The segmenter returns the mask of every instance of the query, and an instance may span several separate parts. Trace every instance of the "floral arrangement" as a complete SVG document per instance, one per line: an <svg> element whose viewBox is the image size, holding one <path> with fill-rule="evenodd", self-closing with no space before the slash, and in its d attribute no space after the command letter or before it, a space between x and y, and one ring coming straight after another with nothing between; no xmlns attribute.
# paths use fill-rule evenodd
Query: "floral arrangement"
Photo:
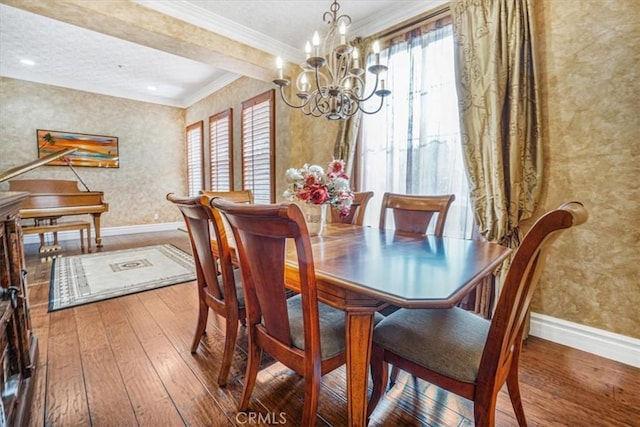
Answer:
<svg viewBox="0 0 640 427"><path fill-rule="evenodd" d="M349 186L349 177L345 174L344 161L334 159L329 164L326 172L319 165L311 165L305 164L301 169L291 168L286 171L286 177L290 187L285 191L283 195L285 199L292 202L298 200L311 204L329 204L340 213L341 217L349 214L354 195Z"/></svg>

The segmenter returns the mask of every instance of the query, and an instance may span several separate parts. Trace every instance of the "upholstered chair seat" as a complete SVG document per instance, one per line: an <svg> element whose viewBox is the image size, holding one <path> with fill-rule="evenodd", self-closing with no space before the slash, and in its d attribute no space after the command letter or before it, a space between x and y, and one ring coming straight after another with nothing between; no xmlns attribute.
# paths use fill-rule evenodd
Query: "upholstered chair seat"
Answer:
<svg viewBox="0 0 640 427"><path fill-rule="evenodd" d="M320 302L318 304L320 332L321 356L323 360L337 355L345 351L345 312ZM303 314L300 294L286 300L289 317L292 342L294 346L300 349L304 349L304 335ZM374 324L378 323L385 317L377 312L374 318Z"/></svg>
<svg viewBox="0 0 640 427"><path fill-rule="evenodd" d="M393 352L403 358L440 374L466 382L475 382L490 326L490 322L482 317L459 308L451 309L435 309L413 310L401 309L383 319L374 330L373 340L376 345ZM455 334L449 333L456 330Z"/></svg>
<svg viewBox="0 0 640 427"><path fill-rule="evenodd" d="M233 274L237 295L237 300L239 308L244 308L245 304L244 303L244 296L242 282L242 276L240 270L237 268L233 268ZM223 279L222 275L218 275L218 281L221 291L221 293L224 297L224 292Z"/></svg>

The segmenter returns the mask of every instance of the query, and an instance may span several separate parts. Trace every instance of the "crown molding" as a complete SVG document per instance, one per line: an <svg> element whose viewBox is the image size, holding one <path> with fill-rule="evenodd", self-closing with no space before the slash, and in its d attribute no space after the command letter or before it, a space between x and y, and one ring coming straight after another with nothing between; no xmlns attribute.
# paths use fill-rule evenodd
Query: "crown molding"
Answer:
<svg viewBox="0 0 640 427"><path fill-rule="evenodd" d="M216 79L196 92L190 95L189 97L182 100L183 107L186 108L194 104L204 98L230 84L238 79L243 76L233 73L225 73L224 75Z"/></svg>
<svg viewBox="0 0 640 427"><path fill-rule="evenodd" d="M300 49L281 42L236 22L215 14L208 10L182 0L175 0L170 2L155 0L134 0L134 2L146 7L189 23L274 55L279 55L288 60L297 61L304 61L304 52Z"/></svg>
<svg viewBox="0 0 640 427"><path fill-rule="evenodd" d="M366 37L380 32L400 23L432 10L436 9L443 5L448 4L450 0L432 0L410 4L406 4L387 12L383 16L373 15L359 22L354 22L350 30L351 33L360 35L362 37Z"/></svg>

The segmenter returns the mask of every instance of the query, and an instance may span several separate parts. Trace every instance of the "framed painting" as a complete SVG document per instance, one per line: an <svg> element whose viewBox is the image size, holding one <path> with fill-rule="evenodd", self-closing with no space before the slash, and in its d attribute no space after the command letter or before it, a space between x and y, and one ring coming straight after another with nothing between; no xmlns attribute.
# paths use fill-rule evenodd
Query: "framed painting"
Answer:
<svg viewBox="0 0 640 427"><path fill-rule="evenodd" d="M38 158L42 158L58 151L69 148L76 148L76 151L69 154L58 160L51 161L48 165L64 165L109 168L118 168L119 164L118 141L118 137L86 134L37 129Z"/></svg>

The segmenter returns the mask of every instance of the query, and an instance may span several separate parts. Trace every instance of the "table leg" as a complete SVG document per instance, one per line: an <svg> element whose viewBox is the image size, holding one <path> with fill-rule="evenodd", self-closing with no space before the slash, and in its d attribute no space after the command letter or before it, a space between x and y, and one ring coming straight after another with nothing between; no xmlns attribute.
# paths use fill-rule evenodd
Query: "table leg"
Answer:
<svg viewBox="0 0 640 427"><path fill-rule="evenodd" d="M358 426L366 426L368 370L371 348L374 312L351 311L347 311L346 336L346 345L347 397L349 426L353 427Z"/></svg>

